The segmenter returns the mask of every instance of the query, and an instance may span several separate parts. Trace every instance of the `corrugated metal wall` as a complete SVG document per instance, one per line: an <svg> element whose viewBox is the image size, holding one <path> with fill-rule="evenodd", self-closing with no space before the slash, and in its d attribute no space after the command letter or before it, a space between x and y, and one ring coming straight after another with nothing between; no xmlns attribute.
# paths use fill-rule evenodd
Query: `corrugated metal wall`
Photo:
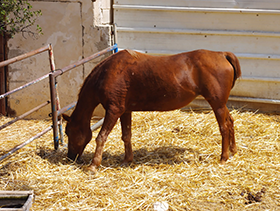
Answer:
<svg viewBox="0 0 280 211"><path fill-rule="evenodd" d="M113 5L114 11L114 21L116 25L117 37L117 41L120 49L128 48L152 54L171 54L199 49L206 49L220 51L230 51L234 53L239 57L243 74L242 78L236 85L231 94L231 100L246 102L258 102L278 105L280 102L280 37L280 1L276 0L192 0L177 0L173 1L167 0L115 0Z"/></svg>

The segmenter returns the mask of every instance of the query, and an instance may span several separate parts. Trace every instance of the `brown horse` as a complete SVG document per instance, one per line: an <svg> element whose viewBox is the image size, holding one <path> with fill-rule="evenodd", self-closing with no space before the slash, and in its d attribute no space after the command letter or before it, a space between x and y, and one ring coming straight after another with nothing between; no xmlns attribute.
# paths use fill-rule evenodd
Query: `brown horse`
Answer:
<svg viewBox="0 0 280 211"><path fill-rule="evenodd" d="M153 56L129 50L124 50L112 55L97 65L86 79L80 91L77 104L71 116L63 115L64 119L67 121L66 132L68 136L68 157L73 160L79 158L92 137L92 133L90 129L90 122L93 111L100 102L106 111L106 113L103 125L96 139L96 149L91 165L88 167L90 171L95 172L97 167L101 164L103 149L105 143L108 136L118 119L120 117L122 132L122 140L124 141L125 153L123 164L132 162L133 156L131 141L131 111L167 111L177 109L187 105L199 95L203 96L211 106L215 114L218 123L222 138L222 146L221 163L225 163L229 157L229 149L234 155L237 151L234 135L233 119L227 109L226 105L231 89L234 85L237 78L241 76L241 71L239 61L233 53L229 52L216 52L205 50L198 50L170 56Z"/></svg>

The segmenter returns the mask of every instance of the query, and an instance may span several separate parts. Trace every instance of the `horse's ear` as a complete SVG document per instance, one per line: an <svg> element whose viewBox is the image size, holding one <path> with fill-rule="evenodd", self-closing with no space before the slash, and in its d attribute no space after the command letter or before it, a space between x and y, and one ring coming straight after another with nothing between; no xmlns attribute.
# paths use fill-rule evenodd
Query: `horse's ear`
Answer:
<svg viewBox="0 0 280 211"><path fill-rule="evenodd" d="M71 120L71 117L65 114L62 114L63 119L68 122L72 121Z"/></svg>

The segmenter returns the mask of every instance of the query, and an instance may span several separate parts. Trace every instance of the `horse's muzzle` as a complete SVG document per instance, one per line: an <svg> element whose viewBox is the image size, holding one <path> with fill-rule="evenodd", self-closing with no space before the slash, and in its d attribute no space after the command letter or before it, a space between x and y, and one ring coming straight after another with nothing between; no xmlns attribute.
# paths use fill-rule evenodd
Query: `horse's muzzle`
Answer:
<svg viewBox="0 0 280 211"><path fill-rule="evenodd" d="M75 161L73 162L81 163L81 159L79 155L80 154L74 154L68 153L67 156L70 160Z"/></svg>

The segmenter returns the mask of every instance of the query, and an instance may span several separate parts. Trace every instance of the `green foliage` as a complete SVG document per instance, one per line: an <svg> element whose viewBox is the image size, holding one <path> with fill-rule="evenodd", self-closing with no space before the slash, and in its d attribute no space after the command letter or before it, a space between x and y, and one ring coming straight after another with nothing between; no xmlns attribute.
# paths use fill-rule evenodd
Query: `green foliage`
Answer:
<svg viewBox="0 0 280 211"><path fill-rule="evenodd" d="M8 36L12 37L17 33L21 32L24 37L24 33L27 33L34 36L36 33L32 31L31 31L29 27L35 24L36 19L42 14L41 10L35 11L31 11L32 7L30 3L29 4L27 0L1 0L0 11L0 33L2 36L5 32ZM40 26L38 24L36 30L38 34L42 34L42 30Z"/></svg>

